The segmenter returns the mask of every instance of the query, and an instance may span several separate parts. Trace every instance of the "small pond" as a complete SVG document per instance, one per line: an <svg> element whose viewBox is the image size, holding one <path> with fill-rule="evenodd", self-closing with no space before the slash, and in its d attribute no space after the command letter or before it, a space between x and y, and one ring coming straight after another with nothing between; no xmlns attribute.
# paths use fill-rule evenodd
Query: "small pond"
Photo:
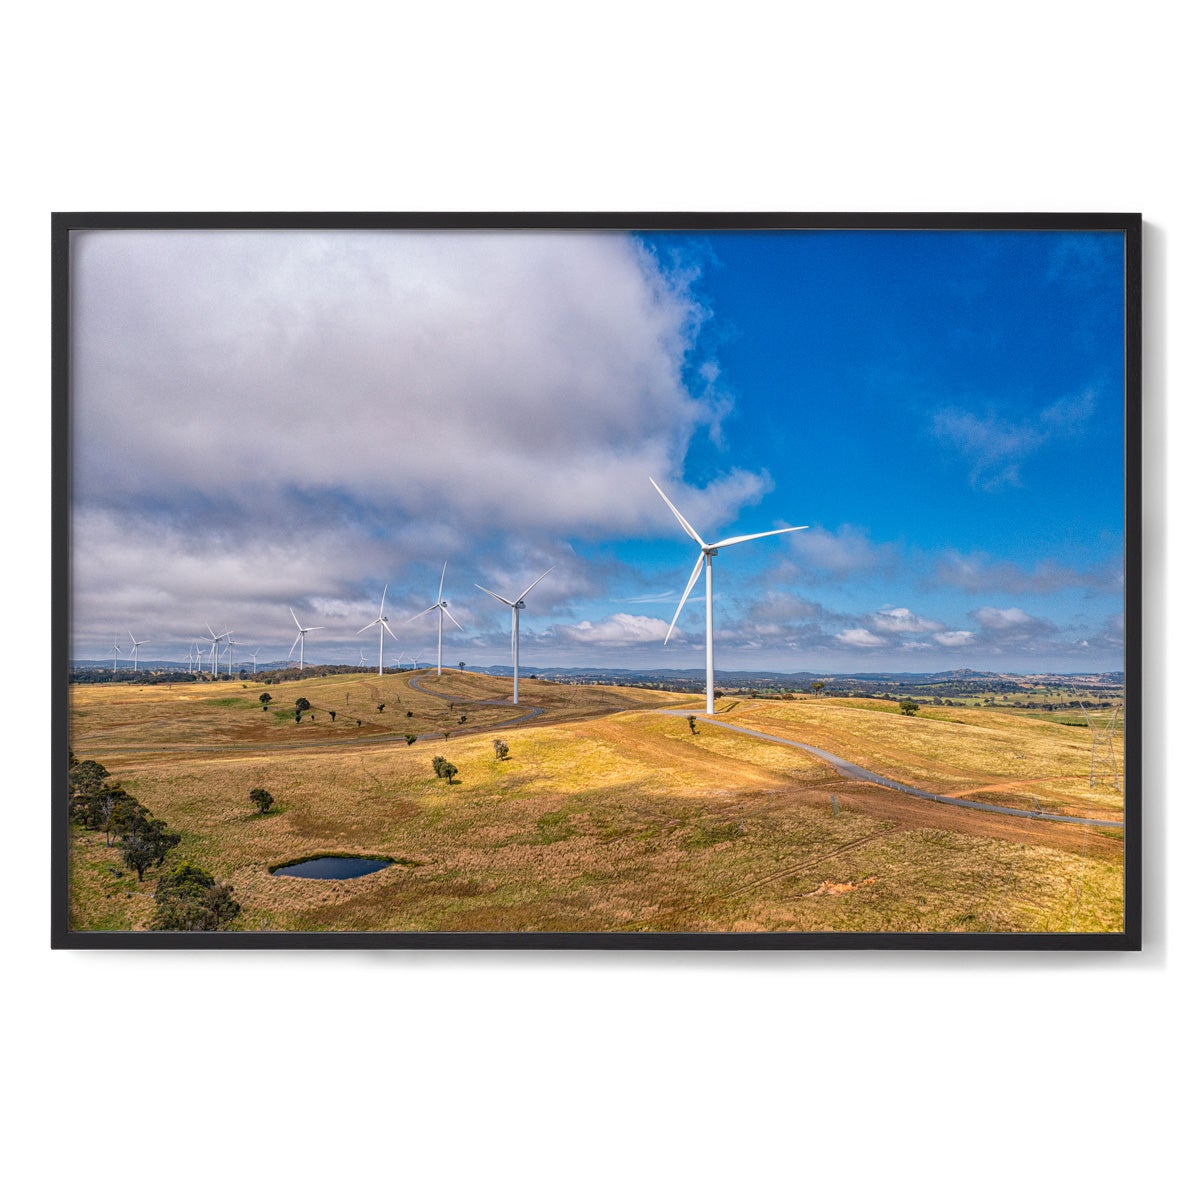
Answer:
<svg viewBox="0 0 1200 1200"><path fill-rule="evenodd" d="M392 864L391 860L375 858L323 856L307 859L300 862L274 869L270 874L312 879L339 880L355 878L381 870Z"/></svg>

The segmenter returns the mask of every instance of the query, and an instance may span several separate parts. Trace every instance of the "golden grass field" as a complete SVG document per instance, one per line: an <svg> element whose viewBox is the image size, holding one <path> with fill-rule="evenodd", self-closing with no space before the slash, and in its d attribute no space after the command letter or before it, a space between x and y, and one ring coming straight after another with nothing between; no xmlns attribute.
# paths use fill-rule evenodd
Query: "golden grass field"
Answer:
<svg viewBox="0 0 1200 1200"><path fill-rule="evenodd" d="M694 736L683 718L657 710L698 705L698 699L638 689L521 681L521 699L547 710L531 722L496 730L515 710L481 701L511 697L511 681L481 675L420 673L339 675L267 687L284 719L258 705L259 684L239 682L164 686L85 685L71 690L71 748L79 758L93 758L184 838L173 858L189 858L232 886L243 909L237 928L249 930L696 931L1116 931L1122 929L1123 841L1119 832L951 808L849 780L804 752L700 723ZM937 790L967 793L990 802L1121 817L1120 793L1086 788L1089 741L1085 732L995 710L927 710L907 719L880 701L721 701L730 722L811 743L883 774ZM143 929L152 913L155 870L139 885L101 834L71 829L71 910L74 929ZM270 875L279 864L325 853L385 856L398 861L383 871L350 881L315 881ZM429 763L442 753L460 768L453 785L437 779ZM274 794L278 808L259 816L247 798L258 785ZM297 725L288 714L301 694L318 710ZM469 698L464 704L421 694L414 684ZM492 752L497 735L511 748L503 763ZM435 735L406 746L403 733Z"/></svg>

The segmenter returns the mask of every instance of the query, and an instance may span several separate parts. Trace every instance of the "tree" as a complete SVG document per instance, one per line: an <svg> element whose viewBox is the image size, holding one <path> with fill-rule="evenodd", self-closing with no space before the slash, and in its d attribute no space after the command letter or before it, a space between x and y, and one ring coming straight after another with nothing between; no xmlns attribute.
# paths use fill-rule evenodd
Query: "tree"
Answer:
<svg viewBox="0 0 1200 1200"><path fill-rule="evenodd" d="M444 757L439 755L434 757L432 761L433 768L438 778L443 778L443 771L447 761Z"/></svg>
<svg viewBox="0 0 1200 1200"><path fill-rule="evenodd" d="M696 717L690 714L687 719L692 734L695 735L697 731L696 724Z"/></svg>
<svg viewBox="0 0 1200 1200"><path fill-rule="evenodd" d="M385 704L381 702L377 706L377 713L382 713L385 708Z"/></svg>
<svg viewBox="0 0 1200 1200"><path fill-rule="evenodd" d="M270 693L266 691L263 691L258 698L260 703L264 705L269 704L272 698Z"/></svg>
<svg viewBox="0 0 1200 1200"><path fill-rule="evenodd" d="M459 720L459 724L465 724L468 720L468 716L465 714L461 714Z"/></svg>
<svg viewBox="0 0 1200 1200"><path fill-rule="evenodd" d="M270 808L274 801L270 792L260 787L256 787L250 790L249 797L250 801L255 805L261 814L265 814Z"/></svg>
<svg viewBox="0 0 1200 1200"><path fill-rule="evenodd" d="M241 911L229 885L218 885L209 873L187 862L182 862L163 874L158 883L155 893L156 912L151 922L151 928L157 930L211 931L228 927Z"/></svg>
<svg viewBox="0 0 1200 1200"><path fill-rule="evenodd" d="M302 717L301 711L297 709L295 713L295 721L298 725L301 721Z"/></svg>
<svg viewBox="0 0 1200 1200"><path fill-rule="evenodd" d="M99 791L104 781L110 774L106 768L93 760L75 761L71 768L69 774L69 781L71 797L82 794L93 794Z"/></svg>
<svg viewBox="0 0 1200 1200"><path fill-rule="evenodd" d="M406 744L411 746L417 739L416 735L409 733L404 735L405 737Z"/></svg>
<svg viewBox="0 0 1200 1200"><path fill-rule="evenodd" d="M493 746L496 759L502 761L508 758L509 752L509 748L506 742L500 739L493 739Z"/></svg>
<svg viewBox="0 0 1200 1200"><path fill-rule="evenodd" d="M412 710L407 710L406 713L406 717L408 718L412 718L413 714Z"/></svg>
<svg viewBox="0 0 1200 1200"><path fill-rule="evenodd" d="M164 821L151 818L138 821L122 836L121 848L123 860L127 866L137 871L139 882L143 881L145 870L152 865L161 866L167 854L182 840L180 834L170 831Z"/></svg>
<svg viewBox="0 0 1200 1200"><path fill-rule="evenodd" d="M336 711L330 710L331 721L336 721Z"/></svg>
<svg viewBox="0 0 1200 1200"><path fill-rule="evenodd" d="M459 661L458 666L460 672L465 671L465 661Z"/></svg>
<svg viewBox="0 0 1200 1200"><path fill-rule="evenodd" d="M908 716L912 716L919 710L919 706L914 700L908 699L899 700L899 709L902 715Z"/></svg>
<svg viewBox="0 0 1200 1200"><path fill-rule="evenodd" d="M301 697L295 701L295 708L297 712L304 712L311 708L311 705L307 698Z"/></svg>
<svg viewBox="0 0 1200 1200"><path fill-rule="evenodd" d="M450 762L446 762L443 767L442 772L442 776L448 784L453 783L454 776L458 774L458 768Z"/></svg>
<svg viewBox="0 0 1200 1200"><path fill-rule="evenodd" d="M822 691L825 689L826 685L825 681L817 680L811 684L811 689L814 695L819 697Z"/></svg>

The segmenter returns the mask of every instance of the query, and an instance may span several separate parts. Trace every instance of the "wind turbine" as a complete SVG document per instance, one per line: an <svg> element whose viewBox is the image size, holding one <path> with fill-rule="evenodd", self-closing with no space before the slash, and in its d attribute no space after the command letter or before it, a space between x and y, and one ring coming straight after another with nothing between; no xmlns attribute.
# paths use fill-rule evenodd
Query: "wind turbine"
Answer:
<svg viewBox="0 0 1200 1200"><path fill-rule="evenodd" d="M442 643L443 617L449 618L462 632L462 627L450 613L447 601L443 600L442 595L445 573L447 564L444 563L443 570L439 584L438 598L435 604L408 619L407 623L436 610L439 618L438 634L437 675L442 676Z"/></svg>
<svg viewBox="0 0 1200 1200"><path fill-rule="evenodd" d="M386 599L387 585L385 585L381 599L379 615L366 626L359 630L359 634L377 625L379 626L379 675L383 675L383 635L385 630L394 640L398 640L391 630L383 611ZM360 649L360 658L362 653Z"/></svg>
<svg viewBox="0 0 1200 1200"><path fill-rule="evenodd" d="M257 674L257 658L262 649L257 649L251 655L253 666L253 674Z"/></svg>
<svg viewBox="0 0 1200 1200"><path fill-rule="evenodd" d="M518 704L519 672L519 612L525 608L524 597L553 569L553 565L544 572L519 595L515 601L511 601L477 584L476 586L502 603L508 605L512 611L512 646L513 668L513 705Z"/></svg>
<svg viewBox="0 0 1200 1200"><path fill-rule="evenodd" d="M226 635L227 641L229 664L229 678L232 679L233 675L233 651L235 643L232 637L232 631L227 631Z"/></svg>
<svg viewBox="0 0 1200 1200"><path fill-rule="evenodd" d="M139 646L146 643L145 638L140 642L136 640L130 631L130 636L132 644L131 653L133 661L133 670L136 672L138 668L138 658L137 651Z"/></svg>
<svg viewBox="0 0 1200 1200"><path fill-rule="evenodd" d="M211 641L211 672L215 680L217 674L218 645L225 635L225 634L218 635L212 630L211 625L205 624L209 632Z"/></svg>
<svg viewBox="0 0 1200 1200"><path fill-rule="evenodd" d="M365 653L360 649L360 662L358 665L361 667L366 667Z"/></svg>
<svg viewBox="0 0 1200 1200"><path fill-rule="evenodd" d="M299 667L303 671L304 661L305 636L309 632L323 629L325 627L302 627L295 615L289 606L289 610L297 627L299 632L289 651L289 659L291 651L295 650L297 643L300 645L300 652Z"/></svg>
<svg viewBox="0 0 1200 1200"><path fill-rule="evenodd" d="M120 647L115 641L112 648L114 655L113 672L116 673L118 656L120 653Z"/></svg>
<svg viewBox="0 0 1200 1200"><path fill-rule="evenodd" d="M715 543L706 543L675 507L655 481L651 477L650 482L668 506L686 532L698 543L701 551L667 633L664 644L669 640L684 604L687 600L703 567L706 574L706 659L707 676L706 697L706 712L711 716L714 712L714 662L712 560L721 548L758 538L802 530L809 527L790 527L724 539Z"/></svg>

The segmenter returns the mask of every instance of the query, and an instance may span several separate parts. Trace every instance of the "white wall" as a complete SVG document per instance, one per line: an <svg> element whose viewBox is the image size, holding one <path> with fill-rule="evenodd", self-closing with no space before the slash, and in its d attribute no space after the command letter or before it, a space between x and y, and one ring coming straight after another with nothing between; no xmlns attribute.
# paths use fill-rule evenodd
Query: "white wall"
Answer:
<svg viewBox="0 0 1200 1200"><path fill-rule="evenodd" d="M6 878L9 1179L22 1168L42 1175L29 1194L243 1196L280 1186L293 1196L326 1195L339 1183L425 1195L882 1195L917 1187L932 1196L1172 1194L1167 1172L1184 1168L1195 1070L1196 888L1190 865L1198 799L1189 765L1195 493L1197 211L1193 45L1172 4L869 4L801 10L763 4L557 5L424 6L60 5L7 18L3 308L7 363L9 565L4 617L10 640L3 686L10 876ZM1139 955L1080 956L66 953L47 950L49 220L50 210L776 209L781 210L1143 210L1147 219L1147 759L1146 950Z"/></svg>

